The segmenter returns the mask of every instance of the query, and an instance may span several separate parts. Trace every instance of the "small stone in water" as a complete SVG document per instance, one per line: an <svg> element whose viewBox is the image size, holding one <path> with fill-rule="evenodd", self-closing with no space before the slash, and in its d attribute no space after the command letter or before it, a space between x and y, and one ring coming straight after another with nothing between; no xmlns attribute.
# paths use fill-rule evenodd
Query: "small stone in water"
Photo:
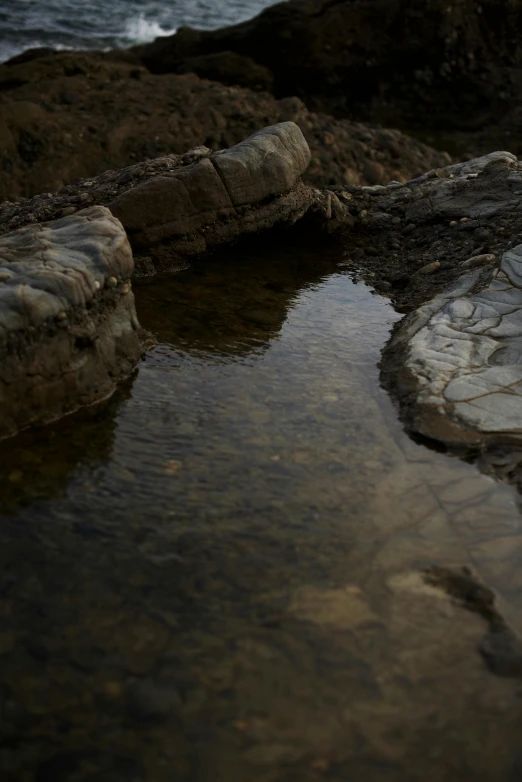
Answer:
<svg viewBox="0 0 522 782"><path fill-rule="evenodd" d="M420 268L417 273L424 274L430 274L435 272L435 271L441 267L440 261L437 260Z"/></svg>
<svg viewBox="0 0 522 782"><path fill-rule="evenodd" d="M164 467L164 471L168 474L176 474L183 467L183 463L181 461L172 459L168 461Z"/></svg>

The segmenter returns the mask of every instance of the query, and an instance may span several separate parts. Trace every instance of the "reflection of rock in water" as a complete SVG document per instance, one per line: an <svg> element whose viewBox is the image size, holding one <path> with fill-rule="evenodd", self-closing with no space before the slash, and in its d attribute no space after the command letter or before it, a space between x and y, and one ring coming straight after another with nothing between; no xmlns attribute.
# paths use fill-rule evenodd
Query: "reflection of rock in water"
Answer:
<svg viewBox="0 0 522 782"><path fill-rule="evenodd" d="M424 575L427 583L444 591L468 610L478 614L488 623L488 630L477 646L490 670L500 676L513 677L522 677L522 643L497 608L495 594L490 588L481 583L466 566L459 571L435 566L427 569Z"/></svg>
<svg viewBox="0 0 522 782"><path fill-rule="evenodd" d="M58 496L62 493L65 484L74 470L83 464L100 462L109 459L111 455L117 410L122 401L130 395L132 380L125 382L109 400L79 411L52 424L28 431L8 440L0 441L0 511L6 512L17 506L38 498L48 498Z"/></svg>
<svg viewBox="0 0 522 782"><path fill-rule="evenodd" d="M253 241L246 241L235 247L209 256L202 262L172 276L135 281L134 287L137 308L142 326L153 332L159 341L187 350L239 355L266 348L270 342L280 331L293 301L302 290L317 283L327 274L336 270L340 253L325 252L326 237L314 238L292 231Z"/></svg>

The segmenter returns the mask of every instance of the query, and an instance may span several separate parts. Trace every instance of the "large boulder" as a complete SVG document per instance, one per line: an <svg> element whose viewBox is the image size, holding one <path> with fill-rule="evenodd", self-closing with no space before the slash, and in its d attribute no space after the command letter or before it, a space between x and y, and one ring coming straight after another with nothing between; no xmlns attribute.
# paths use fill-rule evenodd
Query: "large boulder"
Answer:
<svg viewBox="0 0 522 782"><path fill-rule="evenodd" d="M131 372L142 353L142 335L137 318L129 280L133 270L132 252L123 228L105 207L92 207L72 216L45 224L31 224L0 237L0 439L32 424L51 420L110 395L118 383Z"/></svg>
<svg viewBox="0 0 522 782"><path fill-rule="evenodd" d="M219 54L223 59L220 79L256 89L258 73L240 64L235 74L230 74L230 52L245 58L266 69L265 82L271 75L275 97L297 95L305 100L310 108L332 111L339 115L403 125L402 127L475 128L494 121L520 96L520 72L522 57L518 39L522 21L522 2L518 0L461 0L457 3L444 0L304 0L290 0L268 8L253 20L217 31L204 31L182 28L174 35L133 49L143 62L153 73L188 72L196 66L201 76L215 72Z"/></svg>
<svg viewBox="0 0 522 782"><path fill-rule="evenodd" d="M477 270L467 273L454 286L419 309L415 317L398 334L394 343L402 345L403 364L400 387L412 401L411 422L417 432L452 445L472 444L476 446L518 439L522 444L522 244L505 252L487 287L477 286L481 273Z"/></svg>

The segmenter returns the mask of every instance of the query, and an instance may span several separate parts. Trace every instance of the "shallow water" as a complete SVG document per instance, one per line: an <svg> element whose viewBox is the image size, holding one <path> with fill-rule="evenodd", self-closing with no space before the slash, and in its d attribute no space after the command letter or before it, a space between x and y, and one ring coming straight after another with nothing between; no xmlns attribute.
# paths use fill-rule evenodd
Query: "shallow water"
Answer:
<svg viewBox="0 0 522 782"><path fill-rule="evenodd" d="M520 683L489 674L475 648L485 629L483 622L423 584L417 572L425 565L471 566L500 594L502 610L518 630L522 601L522 531L515 493L462 462L413 443L403 432L392 405L379 386L377 363L392 324L399 318L387 301L351 279L336 252L281 244L219 255L174 277L135 284L140 320L159 340L125 388L107 404L3 444L0 450L0 662L0 769L6 782L138 782L315 782L322 779L400 782L516 782L522 773Z"/></svg>

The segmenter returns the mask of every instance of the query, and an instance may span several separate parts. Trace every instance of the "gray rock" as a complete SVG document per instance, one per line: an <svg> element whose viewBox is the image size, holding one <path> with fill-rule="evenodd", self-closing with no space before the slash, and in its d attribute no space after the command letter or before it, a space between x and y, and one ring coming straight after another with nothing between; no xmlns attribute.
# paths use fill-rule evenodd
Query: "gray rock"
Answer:
<svg viewBox="0 0 522 782"><path fill-rule="evenodd" d="M407 373L409 386L415 397L415 428L423 434L450 442L479 442L489 436L522 436L522 244L504 254L499 269L486 287L476 292L479 271L465 275L451 288L421 307L397 335L395 342L403 344L405 360L403 371Z"/></svg>
<svg viewBox="0 0 522 782"><path fill-rule="evenodd" d="M4 437L32 424L50 420L110 395L119 380L128 375L141 355L141 332L135 310L129 279L133 270L132 252L121 224L104 207L93 207L50 223L33 224L0 237L0 437Z"/></svg>
<svg viewBox="0 0 522 782"><path fill-rule="evenodd" d="M160 242L164 245L157 257L159 266L166 265L165 254L171 258L204 252L207 247L233 240L240 235L267 229L281 222L293 222L303 216L313 202L313 192L299 183L310 159L309 148L298 126L292 122L284 122L257 132L241 143L220 153L174 169L129 189L109 204L111 211L123 224L133 245L140 251L144 248L154 256L154 246ZM165 250L167 239L170 246Z"/></svg>

